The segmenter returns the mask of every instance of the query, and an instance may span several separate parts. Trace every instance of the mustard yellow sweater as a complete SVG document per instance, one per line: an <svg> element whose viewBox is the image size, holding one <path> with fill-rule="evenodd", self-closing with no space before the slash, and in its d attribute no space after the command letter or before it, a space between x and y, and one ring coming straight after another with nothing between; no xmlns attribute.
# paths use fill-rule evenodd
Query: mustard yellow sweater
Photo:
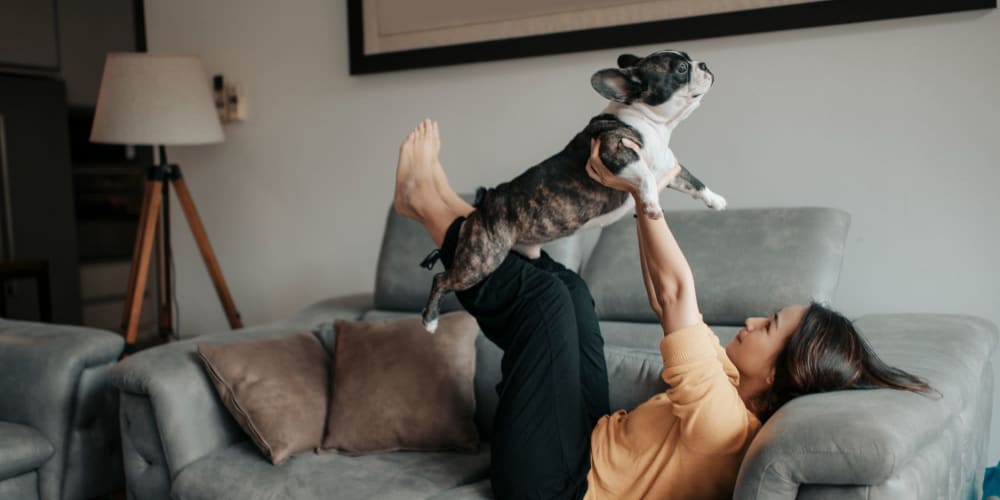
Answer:
<svg viewBox="0 0 1000 500"><path fill-rule="evenodd" d="M740 465L745 452L762 423L745 407L737 392L738 371L726 355L716 335L703 323L673 332L663 338L660 348L664 363L662 377L671 388L664 393L654 396L631 412L619 411L600 420L592 433L591 469L588 475L587 499L730 499L732 495Z"/></svg>

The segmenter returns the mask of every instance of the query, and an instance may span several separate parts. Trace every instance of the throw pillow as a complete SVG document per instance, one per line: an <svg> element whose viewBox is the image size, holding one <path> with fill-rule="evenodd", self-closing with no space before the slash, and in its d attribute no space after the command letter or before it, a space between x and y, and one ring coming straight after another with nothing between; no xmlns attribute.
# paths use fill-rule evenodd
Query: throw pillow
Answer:
<svg viewBox="0 0 1000 500"><path fill-rule="evenodd" d="M274 464L280 464L295 454L315 449L322 441L328 403L328 354L318 339L309 331L283 337L227 344L199 344L198 352L224 405L265 456Z"/></svg>
<svg viewBox="0 0 1000 500"><path fill-rule="evenodd" d="M332 368L331 396L322 451L336 450L352 454L402 450L476 452L480 438L474 423L475 401L473 380L475 368L475 343L478 327L473 317L463 311L441 315L437 332L433 335L424 330L419 317L378 321L336 321L335 326L335 345Z"/></svg>

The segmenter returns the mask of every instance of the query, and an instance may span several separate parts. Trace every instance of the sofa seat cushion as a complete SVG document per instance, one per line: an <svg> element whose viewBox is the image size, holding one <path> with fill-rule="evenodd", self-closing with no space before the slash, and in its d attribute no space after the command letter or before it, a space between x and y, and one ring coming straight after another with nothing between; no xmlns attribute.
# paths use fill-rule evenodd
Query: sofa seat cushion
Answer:
<svg viewBox="0 0 1000 500"><path fill-rule="evenodd" d="M0 472L0 480L10 478L36 469L53 455L54 449L52 445L43 435L33 428L23 425L0 421Z"/></svg>
<svg viewBox="0 0 1000 500"><path fill-rule="evenodd" d="M178 500L241 500L287 498L302 500L337 498L343 500L377 498L386 500L399 499L426 498L452 488L477 481L487 476L490 459L489 447L484 444L478 454L406 452L395 452L354 457L339 454L294 456L279 467L272 465L262 458L251 442L243 441L217 451L183 468L172 483L172 497Z"/></svg>
<svg viewBox="0 0 1000 500"><path fill-rule="evenodd" d="M489 479L484 479L478 482L453 488L431 497L427 500L490 500L494 499L491 484Z"/></svg>

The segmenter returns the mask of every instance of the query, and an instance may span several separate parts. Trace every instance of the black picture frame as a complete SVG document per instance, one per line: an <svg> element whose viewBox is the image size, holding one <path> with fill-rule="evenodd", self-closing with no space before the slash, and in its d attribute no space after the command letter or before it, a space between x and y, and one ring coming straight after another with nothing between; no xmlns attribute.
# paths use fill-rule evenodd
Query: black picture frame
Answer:
<svg viewBox="0 0 1000 500"><path fill-rule="evenodd" d="M688 40L879 20L963 11L996 8L997 0L833 0L701 16L515 38L368 55L364 53L363 0L348 0L348 17L350 64L350 74L355 75L438 66L575 52Z"/></svg>

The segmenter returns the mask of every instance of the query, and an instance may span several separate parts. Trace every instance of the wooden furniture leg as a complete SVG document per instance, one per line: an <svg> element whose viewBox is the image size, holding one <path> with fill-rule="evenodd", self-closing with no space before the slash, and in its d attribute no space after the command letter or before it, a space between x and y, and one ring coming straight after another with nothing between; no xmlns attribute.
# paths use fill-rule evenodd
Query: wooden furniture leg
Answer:
<svg viewBox="0 0 1000 500"><path fill-rule="evenodd" d="M178 201L182 208L206 265L226 315L231 329L242 328L241 316L237 310L206 232L189 191L183 178L178 170L176 176L172 180L177 196Z"/></svg>
<svg viewBox="0 0 1000 500"><path fill-rule="evenodd" d="M148 278L148 273L154 238L156 231L162 193L162 180L147 180L145 189L144 198L130 272L129 281L122 321L122 327L127 345L134 345L136 341L143 298Z"/></svg>

